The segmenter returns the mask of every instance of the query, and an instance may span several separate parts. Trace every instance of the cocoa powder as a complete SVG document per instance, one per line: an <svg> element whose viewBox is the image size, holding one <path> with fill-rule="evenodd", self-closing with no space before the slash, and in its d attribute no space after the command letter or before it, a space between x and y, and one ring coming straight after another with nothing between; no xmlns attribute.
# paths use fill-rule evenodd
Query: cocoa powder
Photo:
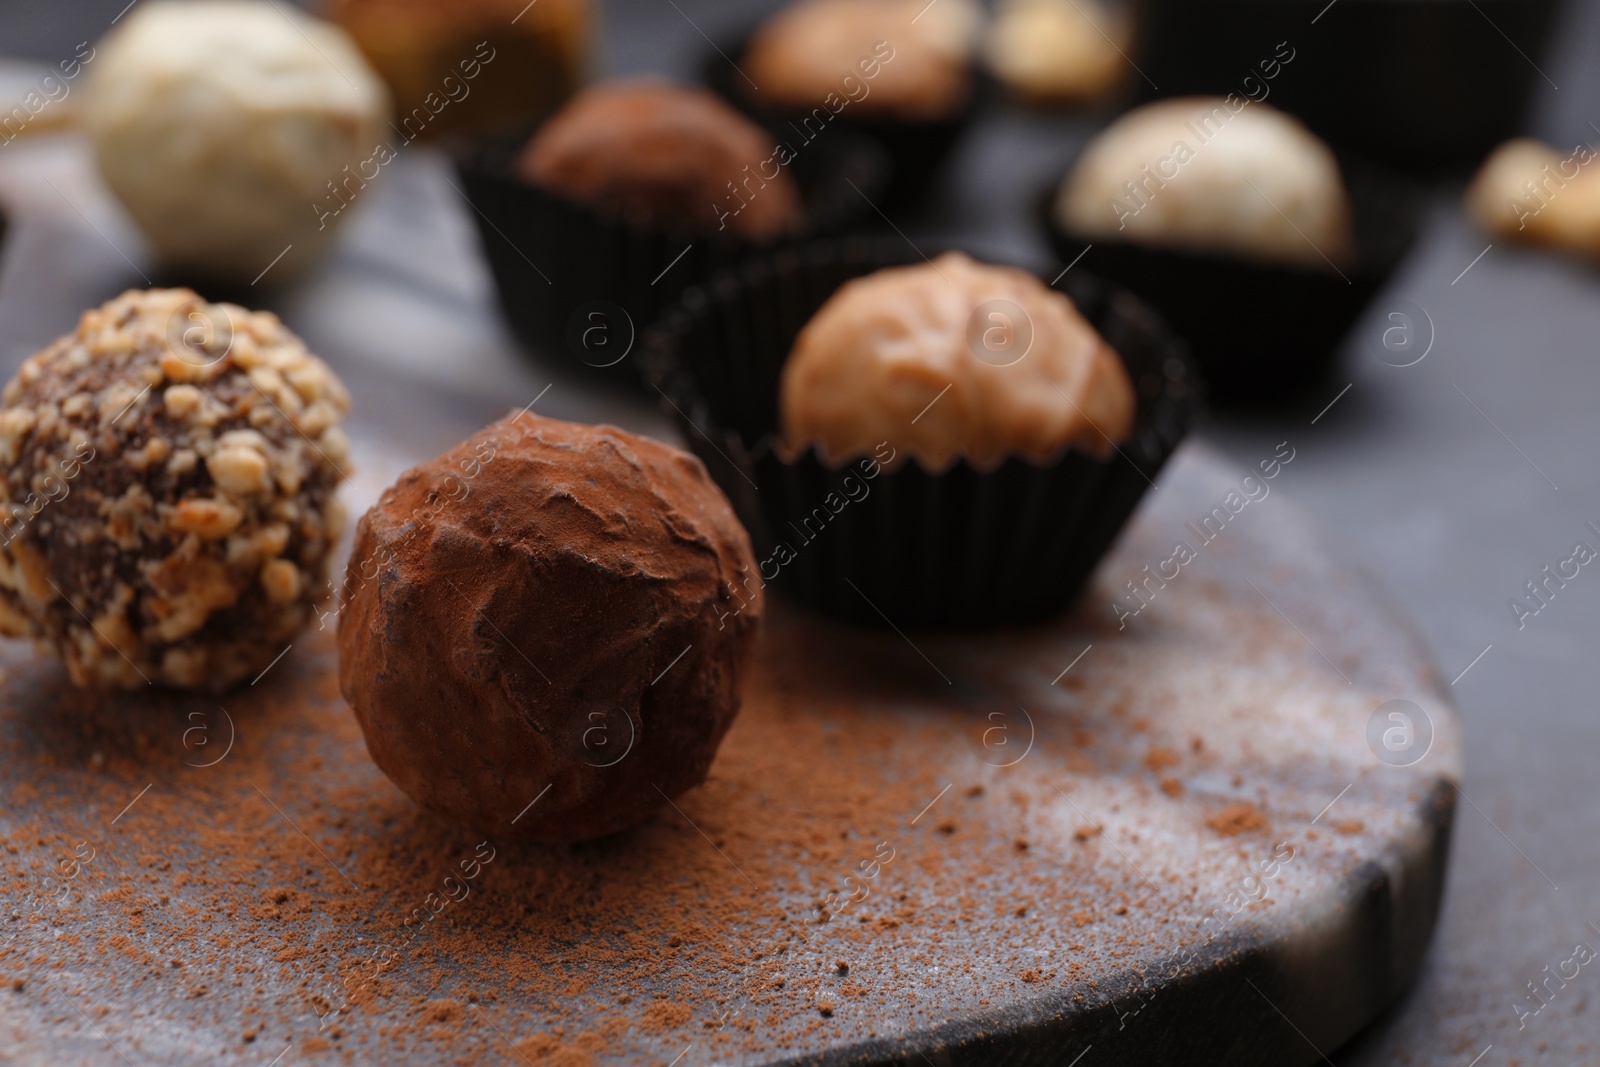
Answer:
<svg viewBox="0 0 1600 1067"><path fill-rule="evenodd" d="M338 695L331 635L313 632L257 685L217 702L165 692L106 699L72 690L59 669L16 647L0 653L0 900L0 1052L113 1059L106 1038L136 1062L266 1062L291 1046L299 1062L478 1062L485 1054L543 1065L655 1060L772 1059L911 1035L963 1019L978 1024L1015 1004L1094 1005L1246 949L1270 933L1284 904L1338 891L1379 839L1392 839L1418 804L1425 781L1366 772L1363 760L1319 735L1365 713L1339 680L1283 655L1278 622L1255 608L1170 629L1156 652L1085 616L984 639L903 642L897 635L839 630L774 609L745 687L744 706L704 784L624 835L568 846L493 840L415 807L368 760L356 722ZM1243 804L1299 849L1291 867L1213 943L1198 925L1273 846L1269 833L1228 833L1251 818L1213 819ZM1034 731L1027 757L1005 767L986 743L995 711L1023 706ZM1309 843L1302 829L1353 778L1337 809L1341 832ZM1087 640L1099 647L1076 668L1079 688L1049 682ZM1301 695L1287 711L1260 698L1290 689Z"/></svg>

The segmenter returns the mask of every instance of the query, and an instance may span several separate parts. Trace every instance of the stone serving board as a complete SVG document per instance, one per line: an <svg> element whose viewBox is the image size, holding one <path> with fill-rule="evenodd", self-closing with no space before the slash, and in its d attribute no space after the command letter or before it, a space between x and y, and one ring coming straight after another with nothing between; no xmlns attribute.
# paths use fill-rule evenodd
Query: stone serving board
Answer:
<svg viewBox="0 0 1600 1067"><path fill-rule="evenodd" d="M630 834L560 849L480 835L421 813L373 767L337 690L331 629L307 633L257 684L216 700L151 692L101 699L73 692L56 665L12 644L0 680L0 1060L30 1064L589 1063L1268 1064L1318 1063L1401 994L1425 951L1440 903L1462 745L1456 716L1411 631L1279 493L1242 506L1208 544L1187 524L1225 506L1239 476L1200 450L1182 450L1072 614L1040 627L936 638L833 628L773 601L743 709L707 782ZM1180 541L1194 553L1134 616L1127 583L1164 567ZM451 874L467 895L446 905L438 895Z"/></svg>

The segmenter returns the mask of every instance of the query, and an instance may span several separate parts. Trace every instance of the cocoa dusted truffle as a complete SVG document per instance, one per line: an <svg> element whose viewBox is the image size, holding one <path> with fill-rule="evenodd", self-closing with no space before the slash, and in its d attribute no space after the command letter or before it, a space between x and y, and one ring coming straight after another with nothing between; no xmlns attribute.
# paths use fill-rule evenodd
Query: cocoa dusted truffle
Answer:
<svg viewBox="0 0 1600 1067"><path fill-rule="evenodd" d="M0 633L36 639L61 655L75 684L100 688L130 688L152 683L217 691L258 674L282 654L325 591L327 558L343 527L343 512L335 496L348 446L339 425L349 405L342 383L271 315L227 304L208 304L189 290L131 291L83 315L76 330L29 358L5 389L0 414L0 506Z"/></svg>
<svg viewBox="0 0 1600 1067"><path fill-rule="evenodd" d="M586 839L627 829L703 779L738 708L740 685L755 638L762 603L748 537L700 462L686 453L608 426L576 425L523 413L498 421L443 455L404 473L358 524L338 626L341 689L356 713L375 763L420 805L482 828L548 841Z"/></svg>
<svg viewBox="0 0 1600 1067"><path fill-rule="evenodd" d="M607 82L584 90L542 127L517 160L520 178L595 207L612 211L643 227L674 226L694 232L713 232L725 224L719 206L727 200L731 188L756 192L742 210L726 216L727 229L749 240L768 240L794 233L804 222L800 190L788 171L774 162L774 139L708 91L651 78Z"/></svg>

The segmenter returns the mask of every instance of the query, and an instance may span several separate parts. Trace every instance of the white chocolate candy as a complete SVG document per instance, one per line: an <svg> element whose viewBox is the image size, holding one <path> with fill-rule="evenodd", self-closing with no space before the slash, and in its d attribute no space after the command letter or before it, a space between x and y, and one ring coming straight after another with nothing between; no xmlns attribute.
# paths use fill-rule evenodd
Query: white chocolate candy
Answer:
<svg viewBox="0 0 1600 1067"><path fill-rule="evenodd" d="M1047 104L1083 101L1102 96L1117 88L1132 69L1125 55L1133 48L1131 20L1121 11L1111 12L1096 0L1003 0L985 40L983 52L990 70L1012 93L1026 100Z"/></svg>
<svg viewBox="0 0 1600 1067"><path fill-rule="evenodd" d="M1055 205L1057 223L1074 235L1220 253L1329 270L1352 259L1351 209L1336 159L1326 145L1297 120L1268 106L1237 96L1181 98L1149 104L1128 113L1093 139L1061 186Z"/></svg>
<svg viewBox="0 0 1600 1067"><path fill-rule="evenodd" d="M342 30L270 0L144 0L100 45L83 102L83 123L106 181L169 265L249 282L271 266L273 282L283 280L316 261L346 212L326 215L330 181L349 199L368 178L354 175L382 140L389 106L386 89Z"/></svg>

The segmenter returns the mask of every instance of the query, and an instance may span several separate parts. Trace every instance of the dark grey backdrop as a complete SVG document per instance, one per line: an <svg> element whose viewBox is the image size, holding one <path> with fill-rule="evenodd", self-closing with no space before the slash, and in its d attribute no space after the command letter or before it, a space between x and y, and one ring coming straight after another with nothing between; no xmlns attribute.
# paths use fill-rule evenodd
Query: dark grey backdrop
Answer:
<svg viewBox="0 0 1600 1067"><path fill-rule="evenodd" d="M1406 1000L1332 1060L1342 1067L1402 1063L1448 1066L1594 1063L1600 1056L1600 965L1586 968L1519 1029L1526 984L1571 955L1577 941L1599 946L1600 870L1600 575L1587 569L1521 631L1506 604L1540 568L1564 558L1600 517L1600 345L1600 279L1591 267L1497 244L1463 274L1490 242L1462 219L1457 182L1437 185L1422 241L1348 346L1341 376L1324 397L1262 417L1212 421L1199 436L1246 467L1288 439L1300 456L1282 490L1336 531L1348 556L1378 576L1422 630L1447 681L1469 667L1452 688L1467 724L1468 770L1443 921L1419 984ZM430 453L555 381L544 411L571 418L608 418L648 431L667 432L648 404L595 393L519 357L496 319L463 204L445 184L437 159L406 158L350 230L335 263L308 284L264 298L362 391L370 429L396 441L396 457ZM7 375L30 350L71 327L78 310L140 281L120 255L146 262L139 239L94 185L79 148L59 138L0 150L0 194L18 220L0 271L0 367ZM1103 118L1043 118L1003 109L962 144L928 222L905 224L918 242L960 244L993 256L1035 263L1047 255L1030 217L1032 200ZM704 0L630 0L606 4L601 70L691 73L709 35L715 38L757 14L752 5ZM1600 123L1600 1L1575 4L1552 52L1539 63L1559 89L1540 81L1526 129L1561 144L1600 138L1589 122ZM0 5L0 51L54 61L108 24L126 0L8 0ZM1435 345L1421 364L1398 370L1369 352L1390 311L1412 305L1431 318ZM431 419L399 427L419 387L441 402ZM1242 331L1251 328L1248 293L1233 312ZM1312 418L1346 381L1352 386L1313 426ZM1505 63L1524 62L1507 46ZM387 464L367 462L380 479Z"/></svg>

